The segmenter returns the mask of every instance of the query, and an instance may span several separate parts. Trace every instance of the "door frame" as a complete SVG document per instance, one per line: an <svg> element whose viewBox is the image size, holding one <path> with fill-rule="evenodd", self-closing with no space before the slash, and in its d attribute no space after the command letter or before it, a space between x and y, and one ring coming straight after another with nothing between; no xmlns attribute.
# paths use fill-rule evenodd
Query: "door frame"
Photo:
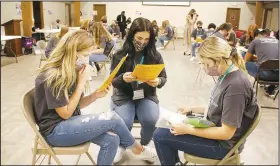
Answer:
<svg viewBox="0 0 280 166"><path fill-rule="evenodd" d="M274 9L270 8L268 9L264 9L264 15L262 27L265 29L266 27L267 29L266 25L267 19L268 11L271 11L272 14L273 10ZM273 17L269 18L272 19L272 18ZM271 24L271 19L270 22Z"/></svg>
<svg viewBox="0 0 280 166"><path fill-rule="evenodd" d="M69 26L68 24L69 27L72 26L71 23L72 18L71 15L71 4L65 3L65 8L68 8L68 13L69 19L68 17Z"/></svg>
<svg viewBox="0 0 280 166"><path fill-rule="evenodd" d="M234 9L235 10L239 10L239 17L238 24L236 29L239 29L240 24L240 20L241 10L240 8L229 8L231 7L227 8L226 20L226 22L229 22L227 19L228 18L229 10ZM234 27L233 28L234 30Z"/></svg>
<svg viewBox="0 0 280 166"><path fill-rule="evenodd" d="M44 12L43 3L44 2L40 1L40 16L41 24L41 28L44 29Z"/></svg>

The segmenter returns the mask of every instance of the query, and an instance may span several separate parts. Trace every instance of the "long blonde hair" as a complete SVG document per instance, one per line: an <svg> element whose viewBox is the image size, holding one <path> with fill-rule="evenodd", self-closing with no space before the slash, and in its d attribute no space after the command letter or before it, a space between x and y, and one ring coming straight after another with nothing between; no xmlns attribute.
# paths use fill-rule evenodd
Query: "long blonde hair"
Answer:
<svg viewBox="0 0 280 166"><path fill-rule="evenodd" d="M110 42L112 41L112 37L111 35L106 29L100 22L96 22L94 23L93 24L91 30L90 28L90 32L91 32L94 39L95 44L98 46L100 46L100 41L101 37L105 37L106 42Z"/></svg>
<svg viewBox="0 0 280 166"><path fill-rule="evenodd" d="M200 54L200 58L202 59L207 58L214 60L216 62L220 60L221 58L224 59L229 59L240 69L246 73L247 73L245 66L244 60L241 57L241 56L237 50L229 45L226 41L218 37L214 36L209 36L211 37L206 38L199 48L198 53Z"/></svg>
<svg viewBox="0 0 280 166"><path fill-rule="evenodd" d="M89 29L89 25L90 21L88 20L84 20L80 21L80 29L87 30Z"/></svg>
<svg viewBox="0 0 280 166"><path fill-rule="evenodd" d="M68 97L68 92L72 87L76 85L77 79L77 72L76 68L77 52L85 51L93 48L93 42L88 33L84 30L79 30L77 31L69 32L65 35L62 38L59 42L56 47L52 52L46 64L38 70L38 75L45 72L45 78L48 87L52 87L52 91L53 95L59 97L63 91L67 99ZM85 88L89 85L87 84Z"/></svg>

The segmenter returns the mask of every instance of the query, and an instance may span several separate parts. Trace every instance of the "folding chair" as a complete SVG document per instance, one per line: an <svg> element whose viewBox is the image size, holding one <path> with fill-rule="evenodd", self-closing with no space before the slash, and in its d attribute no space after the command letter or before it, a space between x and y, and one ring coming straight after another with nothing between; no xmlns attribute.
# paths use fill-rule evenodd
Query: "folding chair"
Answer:
<svg viewBox="0 0 280 166"><path fill-rule="evenodd" d="M164 46L164 48L165 50L171 41L173 43L173 47L175 51L175 41L177 38L177 28L176 27L172 27L173 35L173 37L169 40L168 41Z"/></svg>
<svg viewBox="0 0 280 166"><path fill-rule="evenodd" d="M32 89L28 91L23 95L22 102L22 107L23 113L28 122L31 126L35 133L35 137L34 148L32 148L33 157L32 160L32 165L35 165L38 160L42 154L43 155L45 155L44 159L47 155L49 155L48 162L49 165L51 161L51 157L54 157L53 158L58 165L62 165L62 164L56 155L79 155L78 160L77 158L76 165L77 165L80 159L81 155L85 153L93 164L94 165L96 164L95 163L88 151L90 144L89 142L80 145L69 147L53 147L48 144L45 140L44 138L38 130L37 127L34 114L34 88L32 88ZM37 154L40 155L36 160L36 158Z"/></svg>
<svg viewBox="0 0 280 166"><path fill-rule="evenodd" d="M260 74L261 71L270 70L278 70L279 72L279 59L275 59L271 60L268 60L264 62L260 65L256 76L255 75L255 80L253 86L254 88L256 83L256 95L258 95L258 84L263 85L272 85L279 86L279 80L277 81L270 81L262 80L259 78ZM265 108L277 109L279 108L266 106L262 106L260 107ZM274 100L274 102L277 97L279 92L279 88L273 100Z"/></svg>
<svg viewBox="0 0 280 166"><path fill-rule="evenodd" d="M41 40L36 43L36 44L40 50L41 56L39 66L40 69L41 63L42 61L46 61L47 59L45 55L45 51L47 44L44 40Z"/></svg>
<svg viewBox="0 0 280 166"><path fill-rule="evenodd" d="M186 161L184 164L185 166L188 162L196 164L217 165L242 165L245 163L241 163L240 160L240 155L238 149L245 141L248 136L249 136L259 123L261 116L262 115L260 106L258 105L257 111L252 124L248 130L241 138L237 143L226 155L222 160L218 160L205 158L195 156L188 154L186 154L185 152L184 157Z"/></svg>
<svg viewBox="0 0 280 166"><path fill-rule="evenodd" d="M101 64L100 70L104 67L106 71L106 64L109 64L111 62L112 58L113 55L116 47L116 45L114 45L111 49L109 53L106 54L105 51L104 52L105 55L107 55L107 58L104 60L106 61L100 62L97 63ZM107 46L107 44L105 48L105 49L103 50L105 50Z"/></svg>

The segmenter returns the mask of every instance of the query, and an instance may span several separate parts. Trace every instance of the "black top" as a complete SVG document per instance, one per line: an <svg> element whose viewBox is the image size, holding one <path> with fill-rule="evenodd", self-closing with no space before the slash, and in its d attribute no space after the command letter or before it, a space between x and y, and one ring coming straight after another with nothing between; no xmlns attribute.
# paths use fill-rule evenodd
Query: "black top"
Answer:
<svg viewBox="0 0 280 166"><path fill-rule="evenodd" d="M44 136L48 136L53 130L56 126L58 124L63 121L64 121L57 113L55 109L61 107L65 106L68 104L68 100L66 98L64 94L60 96L62 97L56 98L57 97L52 94L52 86L48 87L47 87L45 79L45 74L43 73L36 78L35 83L35 92L34 96L35 100L35 116L36 122L39 127L39 129L40 133ZM79 105L78 105L75 111L72 115L72 116L76 116L81 114L80 111ZM75 87L73 87L68 93L69 96L71 96L75 89Z"/></svg>
<svg viewBox="0 0 280 166"><path fill-rule="evenodd" d="M126 72L132 72L134 69L134 59L136 64L139 64L143 54L144 56L144 60L143 64L164 64L161 54L158 52L156 52L155 58L147 57L147 55L140 53L139 53L134 56L130 55L132 54L127 54L129 55L124 63L121 67L114 79L113 78L112 84L114 88L113 91L112 101L117 105L119 106L126 103L127 101L132 100L133 96L133 91L137 89L143 89L144 91L144 97L153 101L156 103L159 103L156 92L156 88L149 86L149 85L145 83L139 84L138 87L136 82L128 83L126 83L123 79L123 74ZM113 57L111 67L111 71L113 71L120 61L126 54L122 52L117 52L117 53L113 55ZM164 68L161 72L158 77L161 79L161 83L157 88L160 88L164 86L167 80L166 72Z"/></svg>
<svg viewBox="0 0 280 166"><path fill-rule="evenodd" d="M126 16L122 15L118 15L117 17L117 21L120 28L120 29L125 28L126 24Z"/></svg>

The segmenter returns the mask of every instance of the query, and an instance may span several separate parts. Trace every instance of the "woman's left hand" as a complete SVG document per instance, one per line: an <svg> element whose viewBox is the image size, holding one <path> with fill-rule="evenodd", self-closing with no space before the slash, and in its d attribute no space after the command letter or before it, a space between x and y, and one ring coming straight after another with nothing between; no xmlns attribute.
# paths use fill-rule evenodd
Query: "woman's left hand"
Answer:
<svg viewBox="0 0 280 166"><path fill-rule="evenodd" d="M159 78L155 78L157 79L147 81L146 83L151 86L153 87L157 87L158 86L160 81Z"/></svg>
<svg viewBox="0 0 280 166"><path fill-rule="evenodd" d="M173 135L179 135L190 134L190 132L192 129L193 128L188 125L184 123L182 123L178 124L172 125L172 127L170 131Z"/></svg>
<svg viewBox="0 0 280 166"><path fill-rule="evenodd" d="M112 85L108 85L106 89L102 91L97 90L97 91L94 92L94 94L96 98L102 98L106 96L110 90L110 86Z"/></svg>

